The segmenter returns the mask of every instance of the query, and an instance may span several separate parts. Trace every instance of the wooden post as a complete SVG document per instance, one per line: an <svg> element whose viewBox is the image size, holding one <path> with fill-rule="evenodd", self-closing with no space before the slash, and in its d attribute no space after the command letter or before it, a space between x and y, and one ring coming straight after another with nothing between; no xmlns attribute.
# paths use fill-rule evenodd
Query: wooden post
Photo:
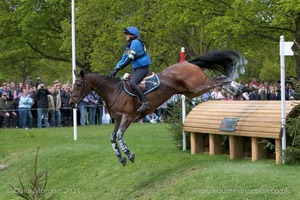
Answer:
<svg viewBox="0 0 300 200"><path fill-rule="evenodd" d="M229 149L230 159L237 159L243 157L243 144L242 137L238 136L235 136L229 135Z"/></svg>
<svg viewBox="0 0 300 200"><path fill-rule="evenodd" d="M265 158L266 153L265 155L264 147L262 143L258 143L262 140L260 138L252 137L251 142L251 147L252 157L252 161L260 160L261 159Z"/></svg>
<svg viewBox="0 0 300 200"><path fill-rule="evenodd" d="M204 149L203 144L203 134L199 133L190 133L191 150L191 154L202 153L203 153Z"/></svg>
<svg viewBox="0 0 300 200"><path fill-rule="evenodd" d="M279 139L275 139L275 154L276 164L281 164L281 159L282 153L281 144L282 146L281 141L280 139Z"/></svg>
<svg viewBox="0 0 300 200"><path fill-rule="evenodd" d="M222 148L221 135L219 135L209 134L209 153L210 155L221 154L222 152Z"/></svg>

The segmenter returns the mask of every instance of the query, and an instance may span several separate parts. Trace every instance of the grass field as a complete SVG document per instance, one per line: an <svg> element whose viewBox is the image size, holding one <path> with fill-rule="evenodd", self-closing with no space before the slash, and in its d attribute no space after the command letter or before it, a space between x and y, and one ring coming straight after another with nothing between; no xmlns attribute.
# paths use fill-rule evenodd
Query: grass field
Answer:
<svg viewBox="0 0 300 200"><path fill-rule="evenodd" d="M125 139L130 149L136 153L135 164L129 163L124 167L120 165L112 150L110 142L110 135L113 125L78 127L78 140L73 142L73 128L57 128L24 130L20 129L0 130L0 163L7 167L0 171L0 200L19 199L8 185L19 186L18 177L25 179L25 169L33 170L33 164L37 146L40 145L38 165L39 169L49 168L49 178L47 186L49 193L57 192L56 199L67 200L97 200L148 199L154 200L181 199L185 200L194 199L263 199L288 199L300 199L300 166L275 165L274 160L265 160L256 162L246 159L231 161L227 155L210 156L206 155L190 155L190 152L182 152L173 145L171 134L167 131L167 124L132 124L125 134Z"/></svg>

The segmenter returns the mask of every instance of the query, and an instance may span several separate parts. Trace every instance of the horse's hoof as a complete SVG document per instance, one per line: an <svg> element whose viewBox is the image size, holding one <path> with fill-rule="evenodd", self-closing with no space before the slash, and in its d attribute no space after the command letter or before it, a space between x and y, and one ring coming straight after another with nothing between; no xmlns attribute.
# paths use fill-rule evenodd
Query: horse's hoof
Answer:
<svg viewBox="0 0 300 200"><path fill-rule="evenodd" d="M134 163L135 155L134 153L131 153L129 157L128 157L131 162Z"/></svg>
<svg viewBox="0 0 300 200"><path fill-rule="evenodd" d="M119 160L119 162L123 165L121 166L125 166L127 162L127 161L126 157L121 157Z"/></svg>

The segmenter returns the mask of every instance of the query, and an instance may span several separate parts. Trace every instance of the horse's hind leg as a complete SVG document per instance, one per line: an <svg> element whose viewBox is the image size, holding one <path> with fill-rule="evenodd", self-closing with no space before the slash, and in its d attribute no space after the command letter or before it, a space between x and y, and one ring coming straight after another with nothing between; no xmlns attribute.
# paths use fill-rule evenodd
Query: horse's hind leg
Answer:
<svg viewBox="0 0 300 200"><path fill-rule="evenodd" d="M120 122L116 121L115 122L115 127L111 135L111 142L113 150L115 154L118 158L120 163L124 166L125 166L127 161L126 158L127 157L122 157L120 150L117 143L116 138L117 134L116 134L119 128Z"/></svg>
<svg viewBox="0 0 300 200"><path fill-rule="evenodd" d="M223 75L220 76L215 78L210 81L214 83L218 86L220 85L224 89L230 93L232 95L236 97L238 95L243 91L243 88L244 86L230 79Z"/></svg>

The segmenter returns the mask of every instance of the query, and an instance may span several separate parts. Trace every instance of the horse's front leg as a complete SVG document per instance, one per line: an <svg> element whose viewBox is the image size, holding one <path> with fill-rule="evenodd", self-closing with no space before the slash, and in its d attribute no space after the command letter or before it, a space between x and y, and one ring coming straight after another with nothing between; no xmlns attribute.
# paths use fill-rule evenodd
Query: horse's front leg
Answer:
<svg viewBox="0 0 300 200"><path fill-rule="evenodd" d="M127 161L126 162L126 157L122 157L121 153L116 140L117 132L119 129L120 123L121 122L116 120L115 122L115 126L113 131L111 135L111 142L113 150L115 154L118 158L120 163L124 166L125 166Z"/></svg>
<svg viewBox="0 0 300 200"><path fill-rule="evenodd" d="M117 138L120 146L123 152L127 155L129 160L132 162L134 162L135 156L135 154L130 152L130 151L124 139L123 140L123 135L126 130L132 122L133 120L133 118L126 116L122 116L122 119L119 128L117 132Z"/></svg>

